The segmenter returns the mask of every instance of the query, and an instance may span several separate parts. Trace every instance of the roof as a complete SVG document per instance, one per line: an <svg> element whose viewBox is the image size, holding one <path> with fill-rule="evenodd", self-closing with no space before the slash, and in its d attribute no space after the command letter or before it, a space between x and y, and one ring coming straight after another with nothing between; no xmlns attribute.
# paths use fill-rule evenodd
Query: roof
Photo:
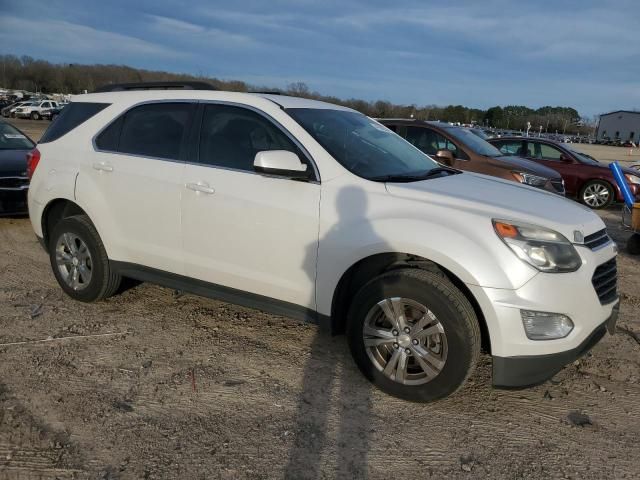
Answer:
<svg viewBox="0 0 640 480"><path fill-rule="evenodd" d="M600 117L602 117L617 114L622 113L631 114L640 115L640 111L639 111L619 110L618 111L614 111L607 113L601 114Z"/></svg>
<svg viewBox="0 0 640 480"><path fill-rule="evenodd" d="M213 100L233 102L245 102L250 99L255 100L255 97L260 97L270 101L285 109L294 108L326 109L352 111L352 109L329 103L297 97L281 95L209 90L198 90L174 89L164 90L154 89L152 90L133 90L83 94L73 96L71 101L92 102L98 103L103 102L111 103L155 101L166 100Z"/></svg>
<svg viewBox="0 0 640 480"><path fill-rule="evenodd" d="M448 122L432 121L416 119L396 118L376 118L377 121L383 124L387 122L406 124L431 125L436 127L445 128L460 127L458 126L449 124Z"/></svg>

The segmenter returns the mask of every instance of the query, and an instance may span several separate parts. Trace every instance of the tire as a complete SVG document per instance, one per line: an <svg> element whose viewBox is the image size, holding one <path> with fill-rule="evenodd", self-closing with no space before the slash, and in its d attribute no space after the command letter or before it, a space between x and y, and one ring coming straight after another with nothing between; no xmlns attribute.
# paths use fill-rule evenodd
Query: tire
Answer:
<svg viewBox="0 0 640 480"><path fill-rule="evenodd" d="M369 282L355 295L348 314L347 327L348 342L354 360L365 377L381 390L395 397L416 402L429 402L451 395L461 387L474 370L480 354L481 340L480 328L474 310L465 296L442 274L416 269L400 269L383 274ZM384 308L391 313L394 309L403 312L404 319L395 326L402 328L405 321L409 329L407 334L402 331L394 332L394 323L399 316L385 314Z"/></svg>
<svg viewBox="0 0 640 480"><path fill-rule="evenodd" d="M37 112L32 112L30 116L31 119L34 120L40 120L41 118L40 114Z"/></svg>
<svg viewBox="0 0 640 480"><path fill-rule="evenodd" d="M579 193L579 201L590 208L595 209L601 209L606 208L613 203L615 196L615 192L612 185L608 182L603 180L591 180L584 184Z"/></svg>
<svg viewBox="0 0 640 480"><path fill-rule="evenodd" d="M629 254L636 255L640 255L640 233L633 233L627 242L627 250Z"/></svg>
<svg viewBox="0 0 640 480"><path fill-rule="evenodd" d="M49 247L50 262L55 276L62 289L73 299L84 302L92 302L104 299L114 294L119 288L122 278L112 270L103 244L93 224L86 215L78 215L62 219L54 228L50 238ZM77 275L74 280L74 271Z"/></svg>

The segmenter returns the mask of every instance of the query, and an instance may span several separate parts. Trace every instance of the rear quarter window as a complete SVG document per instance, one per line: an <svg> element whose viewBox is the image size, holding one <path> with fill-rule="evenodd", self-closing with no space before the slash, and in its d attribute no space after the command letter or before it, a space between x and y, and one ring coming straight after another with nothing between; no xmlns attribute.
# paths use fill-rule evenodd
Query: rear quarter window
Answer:
<svg viewBox="0 0 640 480"><path fill-rule="evenodd" d="M53 121L38 143L46 143L54 141L58 139L86 121L111 104L99 103L75 102L68 105L60 111L59 116Z"/></svg>

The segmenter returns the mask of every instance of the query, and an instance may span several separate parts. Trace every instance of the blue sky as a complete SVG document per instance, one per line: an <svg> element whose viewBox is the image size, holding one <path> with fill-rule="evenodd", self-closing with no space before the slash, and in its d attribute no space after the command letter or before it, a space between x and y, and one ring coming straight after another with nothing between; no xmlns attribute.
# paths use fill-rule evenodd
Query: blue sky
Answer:
<svg viewBox="0 0 640 480"><path fill-rule="evenodd" d="M175 1L0 0L0 53L26 55L63 63L112 63L243 80L251 84L280 87L300 80L323 94L422 105L460 104L481 108L508 104L573 106L585 117L615 109L640 108L640 5L635 1L471 1L449 2L421 1L279 0L220 2L203 0Z"/></svg>

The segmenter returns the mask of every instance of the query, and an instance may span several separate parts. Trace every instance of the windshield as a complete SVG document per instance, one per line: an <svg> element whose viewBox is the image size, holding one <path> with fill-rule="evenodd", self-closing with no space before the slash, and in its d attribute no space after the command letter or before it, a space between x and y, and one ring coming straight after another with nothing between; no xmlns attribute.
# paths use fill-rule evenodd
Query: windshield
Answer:
<svg viewBox="0 0 640 480"><path fill-rule="evenodd" d="M343 166L356 175L369 179L380 179L384 177L397 177L422 175L439 166L439 164L385 127L366 116L357 112L325 109L290 108L285 111L291 116Z"/></svg>
<svg viewBox="0 0 640 480"><path fill-rule="evenodd" d="M30 150L35 146L27 137L14 127L5 123L0 123L0 150Z"/></svg>
<svg viewBox="0 0 640 480"><path fill-rule="evenodd" d="M469 130L457 127L448 127L443 130L462 143L475 153L484 156L495 157L504 155L495 147L470 131Z"/></svg>
<svg viewBox="0 0 640 480"><path fill-rule="evenodd" d="M567 145L564 147L566 148L572 152L578 159L581 163L583 163L591 165L596 165L600 163L594 158Z"/></svg>

